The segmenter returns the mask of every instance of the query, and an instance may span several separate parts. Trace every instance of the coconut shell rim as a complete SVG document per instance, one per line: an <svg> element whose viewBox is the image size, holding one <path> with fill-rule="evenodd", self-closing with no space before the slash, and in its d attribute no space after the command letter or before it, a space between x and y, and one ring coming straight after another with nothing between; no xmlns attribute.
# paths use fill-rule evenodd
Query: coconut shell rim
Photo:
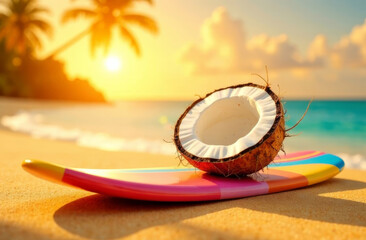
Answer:
<svg viewBox="0 0 366 240"><path fill-rule="evenodd" d="M179 118L176 123L174 131L174 141L177 148L180 153L185 156L195 161L202 162L225 162L237 159L245 154L258 147L270 137L277 127L279 123L282 116L281 111L282 111L280 98L271 90L269 86L263 86L258 84L252 83L248 83L242 84L217 89L209 93L204 97L198 99L191 104ZM213 93L231 88L235 89L236 88L241 88L244 87L255 87L260 88L266 91L271 97L275 103L276 107L276 115L275 120L272 126L264 136L254 145L245 149L238 153L232 156L224 158L216 159L218 158L210 158L200 157L193 154L184 149L180 141L179 136L180 125L183 119L194 106L208 97Z"/></svg>

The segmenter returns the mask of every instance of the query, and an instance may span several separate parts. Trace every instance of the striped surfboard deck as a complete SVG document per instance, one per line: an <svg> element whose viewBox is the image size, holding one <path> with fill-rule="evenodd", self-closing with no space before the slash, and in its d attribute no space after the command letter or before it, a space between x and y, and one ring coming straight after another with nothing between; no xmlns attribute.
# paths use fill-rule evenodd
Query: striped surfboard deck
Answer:
<svg viewBox="0 0 366 240"><path fill-rule="evenodd" d="M341 172L344 167L344 163L342 159L334 155L316 151L305 151L290 154L276 158L270 165L260 172L241 179L235 178L228 178L211 175L191 167L179 168L114 169L93 169L69 168L38 160L24 160L22 165L25 170L36 176L50 181L75 187L89 191L106 195L124 198L154 201L206 201L239 198L267 194L305 187L327 180Z"/></svg>

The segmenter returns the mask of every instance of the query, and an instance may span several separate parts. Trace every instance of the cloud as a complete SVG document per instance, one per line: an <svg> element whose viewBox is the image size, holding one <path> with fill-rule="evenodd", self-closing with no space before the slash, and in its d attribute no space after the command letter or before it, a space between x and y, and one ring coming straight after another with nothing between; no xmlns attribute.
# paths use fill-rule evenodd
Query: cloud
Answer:
<svg viewBox="0 0 366 240"><path fill-rule="evenodd" d="M180 58L186 65L190 72L198 74L207 74L228 73L245 72L262 69L264 65L268 65L272 69L306 68L317 67L323 64L323 59L318 57L319 52L316 48L317 41L312 49L311 58L303 57L299 54L297 47L289 41L288 36L284 34L273 37L263 34L259 35L247 40L245 30L241 20L233 19L224 7L218 7L212 14L203 24L201 29L202 41L200 45L194 44L190 44L185 47L181 53Z"/></svg>
<svg viewBox="0 0 366 240"><path fill-rule="evenodd" d="M245 35L242 23L240 20L235 20L231 18L225 8L221 7L214 11L211 17L205 21L202 27L201 32L203 43L199 46L195 44L189 44L183 51L181 55L181 60L189 66L191 71L195 73L215 73L229 71L236 71L244 66L242 59L245 59L246 51L244 43L245 43Z"/></svg>
<svg viewBox="0 0 366 240"><path fill-rule="evenodd" d="M345 67L349 67L353 68L358 67L362 67L366 66L366 18L365 21L362 25L355 26L349 35L342 37L340 41L335 44L330 55L330 59L333 66L338 68Z"/></svg>
<svg viewBox="0 0 366 240"><path fill-rule="evenodd" d="M287 35L283 34L275 37L271 37L265 34L261 34L252 38L247 44L247 49L249 50L251 58L245 60L249 62L254 60L255 64L252 64L251 68L257 68L261 69L265 65L269 65L273 69L305 68L316 67L321 65L323 63L317 58L310 60L305 58L300 55L295 45L290 42Z"/></svg>
<svg viewBox="0 0 366 240"><path fill-rule="evenodd" d="M317 35L311 43L308 50L308 58L312 61L314 61L319 60L324 61L327 56L328 56L329 52L329 48L326 37L324 35L320 34L318 35Z"/></svg>
<svg viewBox="0 0 366 240"><path fill-rule="evenodd" d="M205 20L201 27L201 32L202 42L199 44L190 43L184 47L180 55L180 59L186 66L191 73L202 74L236 73L262 70L264 65L268 65L272 70L279 69L283 69L303 72L315 68L334 68L338 69L345 68L351 69L358 68L362 68L366 66L366 18L364 23L354 27L350 33L331 46L328 43L326 36L321 34L317 35L309 45L306 56L301 55L296 45L291 42L286 34L282 34L277 36L270 36L266 34L261 34L248 39L247 38L243 22L241 20L233 18L223 6L215 9L211 16Z"/></svg>

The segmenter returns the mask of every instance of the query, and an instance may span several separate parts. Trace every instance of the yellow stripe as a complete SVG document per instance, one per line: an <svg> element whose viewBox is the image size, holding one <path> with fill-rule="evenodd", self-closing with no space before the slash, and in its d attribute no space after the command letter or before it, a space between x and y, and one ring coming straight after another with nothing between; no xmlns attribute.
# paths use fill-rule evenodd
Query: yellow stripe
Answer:
<svg viewBox="0 0 366 240"><path fill-rule="evenodd" d="M334 176L339 173L339 169L335 166L327 164L306 164L302 165L297 165L280 167L276 167L276 170L282 170L300 174L304 176L308 179L308 184L310 185L318 183L328 179Z"/></svg>
<svg viewBox="0 0 366 240"><path fill-rule="evenodd" d="M65 168L57 165L46 162L45 162L38 160L28 159L23 161L22 165L23 169L35 176L54 182L58 183L63 184L62 179L64 174Z"/></svg>

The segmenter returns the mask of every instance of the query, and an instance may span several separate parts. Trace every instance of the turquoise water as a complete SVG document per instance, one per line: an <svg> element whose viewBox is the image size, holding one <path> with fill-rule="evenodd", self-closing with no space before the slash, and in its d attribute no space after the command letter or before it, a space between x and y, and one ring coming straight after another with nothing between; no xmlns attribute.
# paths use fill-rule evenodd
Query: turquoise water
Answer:
<svg viewBox="0 0 366 240"><path fill-rule="evenodd" d="M366 155L366 101L315 101L311 103L308 113L303 120L291 133L294 134L300 133L300 136L294 138L289 140L289 144L297 150L302 146L333 152L344 152L354 154L358 154ZM288 101L284 104L287 111L286 118L286 127L292 127L302 115L307 106L308 101Z"/></svg>
<svg viewBox="0 0 366 240"><path fill-rule="evenodd" d="M178 118L191 103L182 101L126 101L108 105L76 105L72 107L26 111L20 112L14 116L3 117L1 123L12 130L26 133L39 138L47 138L71 141L83 146L115 151L137 151L168 154L175 154L175 148L173 143L169 143L173 137L174 125ZM366 101L313 101L303 121L289 133L297 136L285 138L284 145L287 152L307 150L318 150L339 155L356 168L366 168ZM288 128L294 125L304 112L307 106L308 101L285 101L284 107L287 111L286 118L286 127Z"/></svg>
<svg viewBox="0 0 366 240"><path fill-rule="evenodd" d="M352 139L366 142L366 101L315 101L311 103L308 113L296 130L302 131L307 134L331 137L338 137ZM302 115L307 106L308 102L306 101L287 101L285 104L285 108L290 117L287 122L288 126L292 126Z"/></svg>

